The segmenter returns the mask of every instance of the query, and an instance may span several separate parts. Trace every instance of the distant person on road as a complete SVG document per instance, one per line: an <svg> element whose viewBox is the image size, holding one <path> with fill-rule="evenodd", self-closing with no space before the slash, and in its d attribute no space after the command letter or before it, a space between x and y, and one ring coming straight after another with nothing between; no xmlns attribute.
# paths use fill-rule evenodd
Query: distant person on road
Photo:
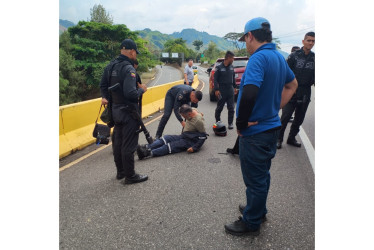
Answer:
<svg viewBox="0 0 374 250"><path fill-rule="evenodd" d="M226 103L227 104L228 116L228 129L234 129L233 122L235 109L234 104L234 94L237 94L238 90L236 88L235 73L234 68L232 64L234 60L234 53L230 51L226 51L225 58L223 62L216 66L216 71L214 75L214 87L215 95L218 101L217 106L215 110L215 116L216 122L221 121L221 113Z"/></svg>
<svg viewBox="0 0 374 250"><path fill-rule="evenodd" d="M186 124L182 131L181 135L166 135L156 140L151 144L142 145L137 147L137 153L140 160L149 156L156 157L186 151L190 153L197 152L201 147L204 143L207 138L204 121L203 114L198 111L197 109L193 108L187 104L185 104L180 107L179 111L181 115L186 119Z"/></svg>
<svg viewBox="0 0 374 250"><path fill-rule="evenodd" d="M167 92L165 99L164 108L164 114L161 119L156 133L156 139L160 138L173 110L177 119L181 123L182 127L185 127L185 123L183 119L179 113L179 108L184 104L196 104L195 107L197 107L197 103L201 100L203 95L201 91L197 91L188 85L178 85L171 87Z"/></svg>
<svg viewBox="0 0 374 250"><path fill-rule="evenodd" d="M295 137L299 132L305 117L310 100L311 94L311 86L315 84L315 53L311 51L315 43L315 32L307 32L302 42L304 46L301 49L294 52L288 57L287 62L289 66L294 73L298 82L298 89L288 104L283 107L281 119L282 126L279 135L276 148L281 149L285 130L292 115L295 111L295 114L287 140L287 144L297 147L301 147L301 143L298 142Z"/></svg>
<svg viewBox="0 0 374 250"><path fill-rule="evenodd" d="M139 53L136 45L134 41L130 39L126 39L122 41L120 48L120 55L106 66L100 83L100 87L102 98L102 104L108 104L108 100L111 99L111 107L114 124L113 141L113 150L114 160L117 170L117 174L116 178L119 180L125 178L125 184L131 184L146 181L149 176L137 174L134 169L134 153L137 147L139 135L136 132L139 127L138 121L134 117L133 112L138 112L138 104L139 98L148 88L143 84L137 84L136 79L136 71L134 67L134 61ZM115 90L109 92L109 87L118 86ZM116 85L118 82L120 85Z"/></svg>
<svg viewBox="0 0 374 250"><path fill-rule="evenodd" d="M276 49L276 45L272 42L272 33L269 22L264 18L258 17L248 21L245 26L243 35L239 41L245 41L247 51L251 56L241 80L236 112L236 126L239 137L239 156L243 178L246 188L247 205L239 205L239 209L243 216L233 223L225 225L226 232L233 235L259 235L261 223L265 220L267 211L266 202L270 185L270 173L271 161L276 152L276 144L281 124L278 114L280 108L288 102L297 88L297 82L293 73L280 53Z"/></svg>
<svg viewBox="0 0 374 250"><path fill-rule="evenodd" d="M185 67L184 74L184 84L188 84L190 86L192 85L194 78L194 74L192 66L193 66L193 59L189 59L188 63Z"/></svg>

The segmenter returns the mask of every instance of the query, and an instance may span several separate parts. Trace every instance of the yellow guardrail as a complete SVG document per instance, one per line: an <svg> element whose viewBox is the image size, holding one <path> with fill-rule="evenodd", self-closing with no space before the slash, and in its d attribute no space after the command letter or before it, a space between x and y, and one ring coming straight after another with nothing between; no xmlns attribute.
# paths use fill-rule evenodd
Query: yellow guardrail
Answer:
<svg viewBox="0 0 374 250"><path fill-rule="evenodd" d="M59 158L62 158L95 142L95 138L93 138L92 134L101 103L101 98L91 100L62 106L59 109ZM176 85L183 84L184 80L181 80L165 84L148 88L147 92L143 95L142 104L142 114L143 118L148 116L164 108L164 99L167 91L172 87ZM192 87L196 89L199 83L198 76L196 74ZM100 117L98 122L101 122Z"/></svg>

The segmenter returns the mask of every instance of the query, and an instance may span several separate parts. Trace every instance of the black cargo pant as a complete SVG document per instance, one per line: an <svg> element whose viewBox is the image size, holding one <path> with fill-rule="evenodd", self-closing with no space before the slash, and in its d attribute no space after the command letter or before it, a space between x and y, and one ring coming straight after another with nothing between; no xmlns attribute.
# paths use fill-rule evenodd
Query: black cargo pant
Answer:
<svg viewBox="0 0 374 250"><path fill-rule="evenodd" d="M293 120L290 131L289 136L289 138L293 138L299 133L300 129L305 117L309 103L309 98L308 100L303 102L302 100L296 101L298 100L292 100L283 107L282 110L281 122L282 126L279 135L278 140L282 142L283 140L285 130L294 111L295 113L294 120Z"/></svg>
<svg viewBox="0 0 374 250"><path fill-rule="evenodd" d="M221 96L222 98L218 100L217 105L215 112L215 116L216 122L221 121L221 118L220 118L222 110L223 110L225 103L227 103L228 117L228 124L232 124L233 122L235 110L234 103L234 94L232 90L232 93L225 93L225 92L220 90Z"/></svg>
<svg viewBox="0 0 374 250"><path fill-rule="evenodd" d="M138 143L139 136L136 132L139 127L138 122L134 119L132 117L128 116L126 120L126 123L122 124L116 124L114 128L113 135L113 151L114 159L118 174L122 174L127 177L131 177L135 174L134 165L134 153L137 147Z"/></svg>
<svg viewBox="0 0 374 250"><path fill-rule="evenodd" d="M175 98L173 95L168 92L167 93L165 98L164 107L164 113L160 121L156 134L156 136L161 137L165 127L173 111L174 106Z"/></svg>

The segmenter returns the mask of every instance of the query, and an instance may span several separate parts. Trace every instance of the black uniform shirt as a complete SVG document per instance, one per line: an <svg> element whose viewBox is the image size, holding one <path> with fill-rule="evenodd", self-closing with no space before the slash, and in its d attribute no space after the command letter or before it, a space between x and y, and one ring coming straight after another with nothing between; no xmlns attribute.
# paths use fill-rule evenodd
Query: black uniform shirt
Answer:
<svg viewBox="0 0 374 250"><path fill-rule="evenodd" d="M175 85L177 86L173 86L168 92L175 98L174 107L173 107L176 118L181 122L183 119L179 113L179 108L184 104L190 104L191 99L190 98L191 91L195 90L190 86L188 85Z"/></svg>
<svg viewBox="0 0 374 250"><path fill-rule="evenodd" d="M214 75L214 91L218 90L222 91L233 90L232 87L236 87L235 79L235 75L234 68L232 64L226 67L223 62L222 63L216 66L216 69Z"/></svg>
<svg viewBox="0 0 374 250"><path fill-rule="evenodd" d="M304 52L303 47L301 49L294 52L289 55L287 62L292 71L293 71L298 82L298 87L296 93L293 98L302 99L305 94L310 99L311 91L311 85L315 84L315 53L311 51L307 56Z"/></svg>

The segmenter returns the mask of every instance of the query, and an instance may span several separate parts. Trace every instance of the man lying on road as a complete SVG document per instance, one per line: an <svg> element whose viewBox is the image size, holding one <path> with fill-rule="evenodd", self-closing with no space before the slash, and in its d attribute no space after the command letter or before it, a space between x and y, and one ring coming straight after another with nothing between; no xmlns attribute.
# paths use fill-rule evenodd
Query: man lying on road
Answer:
<svg viewBox="0 0 374 250"><path fill-rule="evenodd" d="M140 160L147 157L151 156L155 157L185 151L192 153L193 152L197 152L201 147L207 138L204 122L203 114L198 111L197 109L193 108L187 104L185 104L180 107L179 112L182 117L186 119L186 123L182 131L181 135L166 135L156 140L151 144L139 145L137 149L137 153Z"/></svg>

